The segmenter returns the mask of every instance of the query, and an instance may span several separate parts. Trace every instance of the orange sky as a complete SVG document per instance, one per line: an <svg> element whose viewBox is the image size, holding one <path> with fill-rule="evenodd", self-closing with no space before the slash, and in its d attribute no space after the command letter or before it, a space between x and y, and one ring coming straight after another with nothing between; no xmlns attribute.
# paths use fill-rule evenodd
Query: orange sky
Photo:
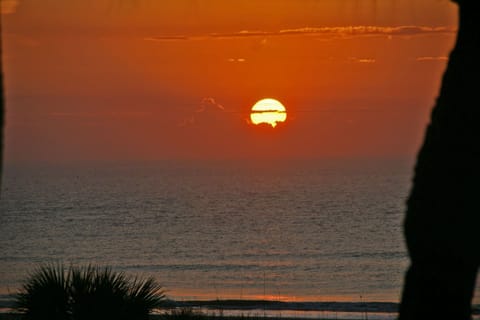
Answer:
<svg viewBox="0 0 480 320"><path fill-rule="evenodd" d="M241 158L305 158L371 156L411 156L415 154L436 95L448 53L453 44L456 25L456 7L447 0L228 0L18 0L2 0L3 21L4 65L7 96L6 159L9 163L47 161L51 162L111 160L116 161L198 158L206 159ZM248 111L257 100L267 97L279 99L287 108L289 122L274 129L253 127L248 121Z"/></svg>

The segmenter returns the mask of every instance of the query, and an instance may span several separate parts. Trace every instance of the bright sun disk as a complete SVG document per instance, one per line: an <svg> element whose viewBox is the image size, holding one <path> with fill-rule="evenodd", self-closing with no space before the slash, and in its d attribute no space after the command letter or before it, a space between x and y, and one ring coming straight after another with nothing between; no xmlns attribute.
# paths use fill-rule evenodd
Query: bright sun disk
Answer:
<svg viewBox="0 0 480 320"><path fill-rule="evenodd" d="M286 108L277 100L269 98L260 100L252 107L250 117L252 123L256 125L263 124L268 124L275 128L279 122L285 122L287 118Z"/></svg>

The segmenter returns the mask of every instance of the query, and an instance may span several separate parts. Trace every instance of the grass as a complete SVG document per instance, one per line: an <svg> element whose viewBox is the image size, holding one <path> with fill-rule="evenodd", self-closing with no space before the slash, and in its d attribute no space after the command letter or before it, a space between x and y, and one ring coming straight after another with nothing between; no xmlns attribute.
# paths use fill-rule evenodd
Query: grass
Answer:
<svg viewBox="0 0 480 320"><path fill-rule="evenodd" d="M183 308L173 309L166 313L162 315L163 318L171 320L204 320L208 319L208 315L200 311L194 309L190 307L185 307Z"/></svg>

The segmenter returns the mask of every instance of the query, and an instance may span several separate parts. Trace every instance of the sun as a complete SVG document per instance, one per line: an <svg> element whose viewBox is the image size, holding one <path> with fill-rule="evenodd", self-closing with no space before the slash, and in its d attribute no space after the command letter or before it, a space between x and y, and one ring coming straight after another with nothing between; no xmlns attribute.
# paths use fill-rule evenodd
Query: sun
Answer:
<svg viewBox="0 0 480 320"><path fill-rule="evenodd" d="M281 122L285 122L287 118L286 108L278 100L267 98L258 101L251 109L250 118L252 123L256 125L262 124L266 124L270 125L274 128Z"/></svg>

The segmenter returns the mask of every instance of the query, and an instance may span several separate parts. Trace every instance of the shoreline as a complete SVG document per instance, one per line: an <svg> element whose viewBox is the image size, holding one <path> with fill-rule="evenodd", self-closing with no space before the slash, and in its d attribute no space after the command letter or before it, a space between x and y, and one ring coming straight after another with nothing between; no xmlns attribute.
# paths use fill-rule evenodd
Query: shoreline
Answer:
<svg viewBox="0 0 480 320"><path fill-rule="evenodd" d="M373 301L367 302L340 302L336 301L324 302L296 302L265 300L200 300L178 301L167 299L163 308L159 309L149 317L153 319L180 319L174 314L174 310L187 310L188 315L184 318L199 319L220 319L224 318L232 320L243 319L243 320L265 318L276 320L280 319L284 320L339 319L355 320L360 319L397 319L399 303L395 302L377 302ZM0 297L0 320L16 320L21 318L18 314L12 313L13 297ZM474 319L480 319L480 305L473 305L473 313Z"/></svg>
<svg viewBox="0 0 480 320"><path fill-rule="evenodd" d="M335 315L331 314L326 316L322 315L315 317L291 316L286 316L280 315L271 317L262 315L242 315L238 316L218 315L213 315L193 316L181 318L180 317L164 315L149 315L149 320L167 320L171 319L178 320L188 319L195 320L259 320L263 319L274 320L313 320L311 319L320 320L337 320L341 319L356 320L363 320L368 319L375 320L392 319L397 319L398 314L395 314L390 317L377 317L374 315L369 314L365 315L358 315L351 317L343 317L340 315ZM22 320L22 316L18 314L8 313L0 313L0 320ZM471 319L476 320L480 319L480 316L474 315Z"/></svg>
<svg viewBox="0 0 480 320"><path fill-rule="evenodd" d="M398 303L394 302L359 302L355 301L347 302L330 301L322 302L314 302L310 301L296 302L268 300L254 300L232 299L224 300L213 300L167 301L166 308L199 308L209 310L237 310L246 311L255 310L278 311L301 311L305 312L320 311L343 312L364 312L387 313L396 313L398 310Z"/></svg>
<svg viewBox="0 0 480 320"><path fill-rule="evenodd" d="M161 310L167 311L178 309L191 309L209 311L237 311L241 312L260 311L278 312L283 311L312 312L349 312L356 313L360 312L379 313L396 313L398 310L398 303L394 302L385 302L369 301L365 302L351 301L301 301L301 302L255 299L225 299L203 300L189 300L181 301L170 299L166 299ZM13 296L4 296L0 298L0 312L13 308L14 300Z"/></svg>

